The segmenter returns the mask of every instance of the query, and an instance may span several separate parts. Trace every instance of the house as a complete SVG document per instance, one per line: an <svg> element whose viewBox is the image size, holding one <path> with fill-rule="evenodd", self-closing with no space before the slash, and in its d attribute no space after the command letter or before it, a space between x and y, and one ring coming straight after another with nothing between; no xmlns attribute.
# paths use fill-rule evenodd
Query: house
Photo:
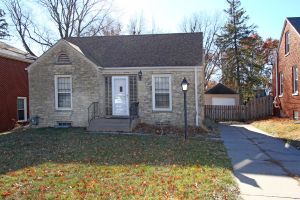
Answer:
<svg viewBox="0 0 300 200"><path fill-rule="evenodd" d="M6 131L12 129L18 123L26 122L29 116L28 95L28 77L26 69L33 61L32 59L33 57L28 55L27 53L13 47L5 43L0 42L0 131Z"/></svg>
<svg viewBox="0 0 300 200"><path fill-rule="evenodd" d="M201 124L204 116L203 110L204 96L204 71L202 63L202 33L180 33L176 34L132 35L126 36L73 37L60 40L29 67L30 114L38 120L37 127L73 126L78 127L87 127L91 130L101 131L105 129L114 130L125 130L129 128L122 125L132 122L132 114L137 122L152 124L163 123L178 126L184 123L183 93L181 87L181 82L185 76L189 83L187 94L188 101L187 108L189 125L197 126Z"/></svg>
<svg viewBox="0 0 300 200"><path fill-rule="evenodd" d="M205 105L239 105L239 98L240 100L239 94L230 88L226 86L221 83L219 83L213 87L205 92Z"/></svg>
<svg viewBox="0 0 300 200"><path fill-rule="evenodd" d="M292 17L285 20L279 44L277 55L277 60L273 68L273 90L272 92L274 96L274 106L280 110L280 115L283 116L292 118L297 119L299 118L300 106L299 86L298 82L299 78L298 68L300 67L300 17Z"/></svg>

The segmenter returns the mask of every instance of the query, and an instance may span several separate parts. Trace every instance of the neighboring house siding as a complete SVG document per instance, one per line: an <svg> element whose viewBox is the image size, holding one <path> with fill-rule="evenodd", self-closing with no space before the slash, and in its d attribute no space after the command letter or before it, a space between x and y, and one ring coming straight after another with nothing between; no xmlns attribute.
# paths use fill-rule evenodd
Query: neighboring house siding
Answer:
<svg viewBox="0 0 300 200"><path fill-rule="evenodd" d="M4 131L12 129L15 125L17 121L17 97L26 97L28 102L28 78L26 68L29 64L25 62L15 60L3 57L0 57L0 131ZM30 109L27 102L27 111ZM27 112L27 118L29 113Z"/></svg>
<svg viewBox="0 0 300 200"><path fill-rule="evenodd" d="M50 127L57 126L57 122L72 122L72 126L81 127L87 126L88 120L88 107L91 103L99 100L99 95L104 96L104 91L99 89L99 84L105 81L100 77L98 77L97 69L89 62L78 52L71 47L62 43L57 43L57 45L49 51L36 62L35 65L30 67L29 74L29 81L30 107L32 108L30 111L31 116L36 116L40 117L39 122L39 127ZM56 110L55 105L55 75L72 75L72 110ZM71 63L69 64L57 64L57 58L62 52L67 54L69 56Z"/></svg>
<svg viewBox="0 0 300 200"><path fill-rule="evenodd" d="M300 36L298 32L294 29L288 21L284 28L278 54L278 93L276 91L276 73L274 68L273 73L273 90L274 96L279 95L282 110L281 114L284 116L293 117L293 112L296 111L300 112L300 95L293 95L293 67L296 66L300 67ZM285 50L286 52L285 38L286 32L289 32L289 40L290 42L289 47L289 51L286 55ZM280 73L283 73L283 93L282 95L279 94L280 87ZM298 81L299 79L299 72L298 74Z"/></svg>
<svg viewBox="0 0 300 200"><path fill-rule="evenodd" d="M136 76L140 69L143 73L142 80L137 79L137 100L139 103L139 111L140 121L149 124L156 124L156 122L170 122L171 125L182 126L184 122L184 118L183 93L181 87L181 81L185 76L190 84L187 94L188 125L196 125L195 87L195 67L187 67L183 66L172 69L164 69L164 66L156 67L146 67L125 69L121 67L116 69L98 69L92 63L87 61L79 52L68 45L64 42L60 42L43 56L30 68L29 73L30 96L31 116L39 116L40 120L39 127L57 126L57 122L72 122L72 126L85 127L88 125L88 107L93 102L99 102L100 113L100 117L110 115L111 111L107 111L107 99L105 103L107 92L105 86L107 80L105 77L116 76ZM172 111L154 111L152 105L152 75L167 74L171 75L171 81ZM72 110L68 111L55 110L55 94L54 79L55 75L72 75ZM197 69L198 86L199 124L203 121L204 96L204 77L203 67L198 66ZM67 65L59 65L55 64L55 60L60 52L65 52L70 58L71 64Z"/></svg>

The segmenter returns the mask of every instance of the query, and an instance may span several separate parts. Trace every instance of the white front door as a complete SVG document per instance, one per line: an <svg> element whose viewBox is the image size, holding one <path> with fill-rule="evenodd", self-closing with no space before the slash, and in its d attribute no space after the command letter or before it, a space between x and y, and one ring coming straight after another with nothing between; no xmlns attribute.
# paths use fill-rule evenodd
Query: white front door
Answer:
<svg viewBox="0 0 300 200"><path fill-rule="evenodd" d="M126 76L113 76L112 79L112 114L118 116L129 116L129 101L128 96L129 98L128 91L128 77Z"/></svg>

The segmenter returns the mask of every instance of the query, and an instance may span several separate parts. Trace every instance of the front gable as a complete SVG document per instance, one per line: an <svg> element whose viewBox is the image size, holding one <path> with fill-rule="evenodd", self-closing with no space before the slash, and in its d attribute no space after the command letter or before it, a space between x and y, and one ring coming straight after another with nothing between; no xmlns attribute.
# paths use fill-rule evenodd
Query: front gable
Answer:
<svg viewBox="0 0 300 200"><path fill-rule="evenodd" d="M62 39L59 41L53 46L49 49L43 54L33 63L27 68L29 73L35 68L38 66L38 67L42 67L52 65L71 65L79 61L77 60L79 59L83 61L87 64L91 66L95 69L98 69L98 66L90 60L81 52L80 48L79 48L72 44Z"/></svg>

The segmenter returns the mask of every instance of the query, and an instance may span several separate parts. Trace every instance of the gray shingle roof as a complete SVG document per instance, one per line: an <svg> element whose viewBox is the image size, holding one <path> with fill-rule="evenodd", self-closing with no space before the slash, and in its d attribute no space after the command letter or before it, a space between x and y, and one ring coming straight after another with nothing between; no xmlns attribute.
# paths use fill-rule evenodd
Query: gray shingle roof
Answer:
<svg viewBox="0 0 300 200"><path fill-rule="evenodd" d="M229 88L221 83L218 83L217 85L205 92L205 94L238 94L235 91L230 88Z"/></svg>
<svg viewBox="0 0 300 200"><path fill-rule="evenodd" d="M297 31L300 35L300 17L289 17L287 18L288 20Z"/></svg>
<svg viewBox="0 0 300 200"><path fill-rule="evenodd" d="M79 47L85 56L99 66L106 67L128 67L151 66L200 66L202 63L202 44L203 40L202 33L178 33L174 34L162 34L140 35L118 36L108 36L86 37L74 37L66 38L67 41Z"/></svg>

